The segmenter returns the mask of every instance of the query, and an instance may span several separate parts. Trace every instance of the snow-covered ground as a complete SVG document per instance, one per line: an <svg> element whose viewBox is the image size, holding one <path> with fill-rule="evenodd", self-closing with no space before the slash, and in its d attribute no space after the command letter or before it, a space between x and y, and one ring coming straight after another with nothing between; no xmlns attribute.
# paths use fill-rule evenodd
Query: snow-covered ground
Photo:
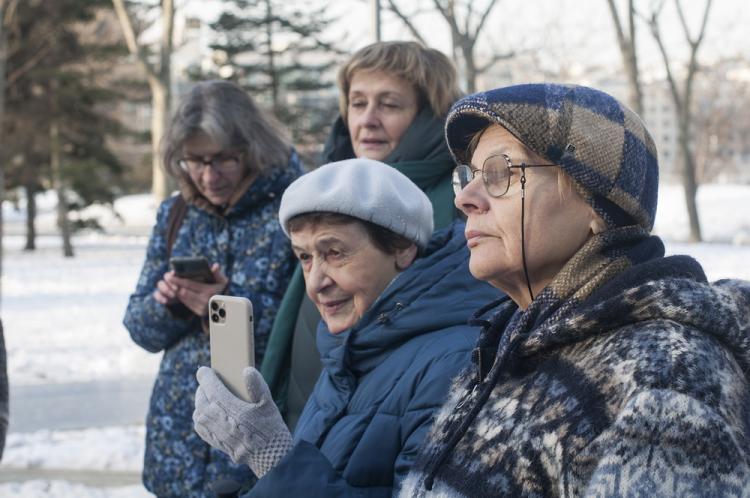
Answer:
<svg viewBox="0 0 750 498"><path fill-rule="evenodd" d="M6 225L2 285L2 318L5 326L9 374L12 387L42 384L153 378L160 357L145 352L133 344L121 323L128 296L134 287L142 262L149 231L154 219L156 206L148 195L123 197L114 204L116 215L109 208L91 207L84 216L97 216L108 234L80 234L74 240L76 258L62 258L59 237L51 235L40 235L36 252L23 252L23 215L6 204L3 208ZM690 254L703 264L710 279L732 277L750 280L750 186L711 185L700 188L699 203L706 242L699 244L683 244L688 232L681 188L669 185L661 189L655 232L666 240L668 254ZM0 478L4 469L27 469L140 471L143 451L143 426L86 428L73 431L40 431L29 433L10 432L0 470ZM102 497L133 498L149 496L141 487L95 488L63 481L40 481L5 483L0 479L0 496L67 497L97 498ZM43 234L54 234L54 197L44 196L39 199L38 231Z"/></svg>

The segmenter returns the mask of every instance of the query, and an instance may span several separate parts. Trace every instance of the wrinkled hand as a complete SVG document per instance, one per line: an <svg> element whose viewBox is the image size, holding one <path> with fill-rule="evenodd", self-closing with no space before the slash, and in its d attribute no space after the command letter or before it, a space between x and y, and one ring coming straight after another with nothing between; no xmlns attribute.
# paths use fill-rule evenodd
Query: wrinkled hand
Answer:
<svg viewBox="0 0 750 498"><path fill-rule="evenodd" d="M202 366L197 372L198 388L196 392L193 419L195 431L206 443L230 456L235 463L245 464L260 478L273 468L276 464L293 447L291 435L274 403L267 385L258 371L252 367L245 368L243 372L246 387L251 401L247 402L233 395L222 382L212 368Z"/></svg>
<svg viewBox="0 0 750 498"><path fill-rule="evenodd" d="M171 271L164 274L164 279L158 282L154 297L157 302L166 305L174 304L181 302L196 315L200 317L206 315L210 298L216 294L221 294L227 287L228 279L221 271L218 263L214 263L211 268L216 283L204 283L178 277Z"/></svg>

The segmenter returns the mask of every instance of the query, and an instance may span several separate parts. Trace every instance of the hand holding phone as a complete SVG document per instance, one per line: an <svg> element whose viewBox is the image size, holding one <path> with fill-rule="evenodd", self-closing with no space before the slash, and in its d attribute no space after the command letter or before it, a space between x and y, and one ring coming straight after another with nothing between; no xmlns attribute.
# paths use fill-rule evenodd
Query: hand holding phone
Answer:
<svg viewBox="0 0 750 498"><path fill-rule="evenodd" d="M246 401L250 401L243 375L244 368L248 366L254 366L254 345L252 304L247 298L221 295L214 295L209 302L209 323L211 366L217 373L219 377L233 394Z"/></svg>
<svg viewBox="0 0 750 498"><path fill-rule="evenodd" d="M170 267L177 277L204 283L215 283L215 279L210 266L205 257L172 257L169 261Z"/></svg>

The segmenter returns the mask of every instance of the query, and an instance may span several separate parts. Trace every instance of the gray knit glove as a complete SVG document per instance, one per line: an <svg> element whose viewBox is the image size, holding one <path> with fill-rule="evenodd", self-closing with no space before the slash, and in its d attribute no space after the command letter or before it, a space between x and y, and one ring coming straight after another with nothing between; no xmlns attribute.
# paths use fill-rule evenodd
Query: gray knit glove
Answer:
<svg viewBox="0 0 750 498"><path fill-rule="evenodd" d="M272 399L269 388L256 368L246 367L243 372L245 383L251 402L244 401L232 394L217 376L214 370L208 367L200 367L197 372L198 387L196 392L193 419L195 430L206 443L230 456L235 463L248 465L259 479L273 468L276 464L293 446L291 435Z"/></svg>

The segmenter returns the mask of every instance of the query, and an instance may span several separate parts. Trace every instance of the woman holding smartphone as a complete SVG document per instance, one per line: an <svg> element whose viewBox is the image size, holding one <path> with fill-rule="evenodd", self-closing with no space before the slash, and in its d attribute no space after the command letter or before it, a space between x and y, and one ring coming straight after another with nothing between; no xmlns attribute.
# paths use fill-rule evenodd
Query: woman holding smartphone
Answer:
<svg viewBox="0 0 750 498"><path fill-rule="evenodd" d="M213 450L196 435L192 427L193 394L196 390L195 369L210 362L206 315L210 296L221 293L249 298L255 307L255 362L261 362L274 316L293 269L293 255L278 224L277 215L281 194L300 173L299 161L287 138L273 119L261 111L243 90L228 81L210 81L196 84L181 101L165 137L164 166L180 187L180 193L164 201L158 209L156 223L147 250L146 258L135 292L131 295L123 323L134 341L148 351L164 353L151 398L148 416L143 480L145 487L159 497L213 497L208 485L221 477L245 481L252 477L247 467L233 465L223 453ZM202 257L211 263L212 283L178 277L169 267L169 257Z"/></svg>
<svg viewBox="0 0 750 498"><path fill-rule="evenodd" d="M454 376L468 364L479 329L466 323L474 306L497 299L499 292L469 275L467 249L461 221L433 233L433 212L428 197L407 177L384 163L367 159L353 159L331 163L299 178L284 194L278 215L302 268L307 295L323 317L317 331L317 346L324 366L292 436L288 430L260 373L252 367L243 370L249 402L231 394L211 368L199 368L194 418L196 431L211 445L229 454L235 462L247 465L260 478L248 496L330 497L343 496L389 496L397 494Z"/></svg>

